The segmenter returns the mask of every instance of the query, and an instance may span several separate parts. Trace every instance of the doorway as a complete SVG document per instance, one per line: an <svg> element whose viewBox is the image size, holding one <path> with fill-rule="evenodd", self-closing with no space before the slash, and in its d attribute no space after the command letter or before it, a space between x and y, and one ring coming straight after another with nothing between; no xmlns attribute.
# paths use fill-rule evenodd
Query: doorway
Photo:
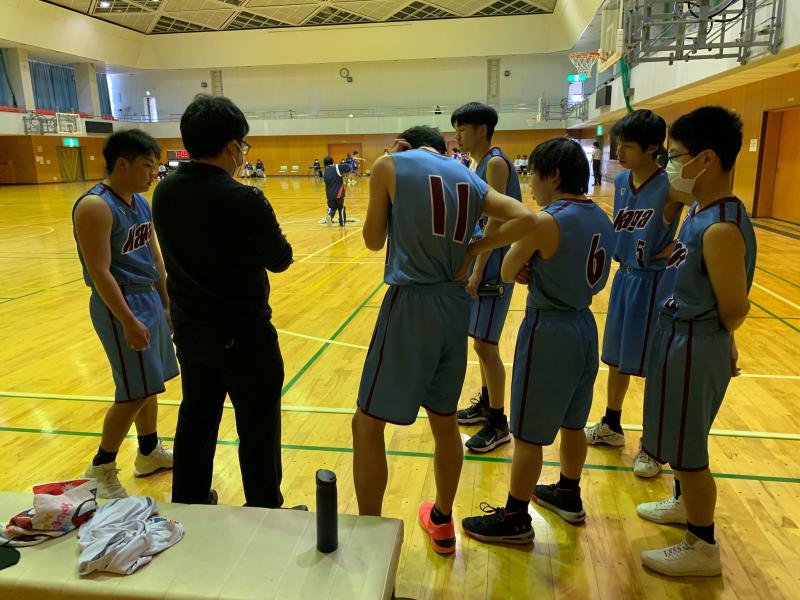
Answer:
<svg viewBox="0 0 800 600"><path fill-rule="evenodd" d="M800 171L800 109L783 111L781 122L780 133L775 171L775 183L770 214L772 218L790 222L800 224L800 204L796 196L796 186L797 176Z"/></svg>
<svg viewBox="0 0 800 600"><path fill-rule="evenodd" d="M158 122L158 116L156 98L153 96L148 95L144 97L144 113L146 121L154 122Z"/></svg>
<svg viewBox="0 0 800 600"><path fill-rule="evenodd" d="M57 147L57 158L59 166L60 175L63 182L86 181L83 161L83 149L79 147Z"/></svg>

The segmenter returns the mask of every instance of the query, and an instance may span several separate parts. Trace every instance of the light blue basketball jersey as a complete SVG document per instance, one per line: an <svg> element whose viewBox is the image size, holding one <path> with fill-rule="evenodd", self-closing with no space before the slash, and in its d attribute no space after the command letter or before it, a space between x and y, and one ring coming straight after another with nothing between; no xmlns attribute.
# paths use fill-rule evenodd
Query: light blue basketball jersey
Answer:
<svg viewBox="0 0 800 600"><path fill-rule="evenodd" d="M757 253L757 244L752 224L741 201L737 198L729 197L715 202L698 211L697 203L693 204L682 226L672 254L667 263L667 285L670 285L671 293L662 310L674 318L680 320L701 320L719 318L717 302L703 259L702 238L707 228L714 224L724 222L735 223L741 231L745 246L745 264L748 294L752 284Z"/></svg>
<svg viewBox="0 0 800 600"><path fill-rule="evenodd" d="M482 213L488 186L474 173L449 157L421 149L392 154L396 176L396 190L389 217L389 239L384 277L388 285L425 285L453 282L466 257L466 249L476 222Z"/></svg>
<svg viewBox="0 0 800 600"><path fill-rule="evenodd" d="M509 158L498 147L492 147L481 160L476 169L476 173L482 180L487 181L487 175L488 165L491 159L497 156L501 157L506 162L509 171L506 189L497 191L514 198L522 203L522 192L517 172ZM486 218L481 218L476 225L473 235L474 240L480 239L483 235L483 230L487 221Z"/></svg>
<svg viewBox="0 0 800 600"><path fill-rule="evenodd" d="M545 310L568 311L581 311L591 306L592 297L603 289L609 277L612 245L614 241L612 224L605 212L591 200L559 199L543 209L557 221L560 233L559 247L554 256L545 260L535 254L530 261L532 271L527 302L529 308Z"/></svg>
<svg viewBox="0 0 800 600"><path fill-rule="evenodd" d="M110 239L111 257L110 273L120 286L143 285L152 285L161 277L155 266L150 244L153 226L150 206L144 197L134 193L134 203L131 207L107 185L99 182L77 200L73 208L73 219L75 207L86 195L98 195L109 205L113 220ZM78 253L83 269L83 277L87 286L94 288L79 243ZM73 232L77 243L77 235Z"/></svg>
<svg viewBox="0 0 800 600"><path fill-rule="evenodd" d="M665 223L663 217L665 205L668 199L669 183L668 177L664 170L660 169L637 189L633 183L633 173L629 170L624 170L615 177L615 191L613 224L615 235L613 258L621 264L635 268L660 271L666 267L666 259L657 259L653 257L674 239L680 217L680 211L669 225Z"/></svg>

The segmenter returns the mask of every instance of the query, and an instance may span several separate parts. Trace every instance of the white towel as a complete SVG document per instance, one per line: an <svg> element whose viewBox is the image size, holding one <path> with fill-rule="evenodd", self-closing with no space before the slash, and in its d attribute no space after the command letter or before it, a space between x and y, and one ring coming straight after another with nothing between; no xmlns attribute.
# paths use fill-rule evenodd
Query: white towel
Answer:
<svg viewBox="0 0 800 600"><path fill-rule="evenodd" d="M182 524L157 516L157 505L152 497L129 497L114 500L100 506L91 520L80 527L78 532L79 544L81 553L78 560L78 573L83 576L95 571L104 571L121 574L130 574L151 561L152 556L176 544L183 538L184 528Z"/></svg>

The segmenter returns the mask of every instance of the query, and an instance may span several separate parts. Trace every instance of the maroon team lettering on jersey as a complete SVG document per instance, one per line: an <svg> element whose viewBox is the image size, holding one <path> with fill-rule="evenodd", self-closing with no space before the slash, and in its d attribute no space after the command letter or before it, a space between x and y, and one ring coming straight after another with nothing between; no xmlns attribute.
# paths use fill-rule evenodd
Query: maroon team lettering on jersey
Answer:
<svg viewBox="0 0 800 600"><path fill-rule="evenodd" d="M148 244L152 235L152 223L150 222L143 223L131 226L128 231L126 241L121 250L121 254L127 254L136 250Z"/></svg>
<svg viewBox="0 0 800 600"><path fill-rule="evenodd" d="M668 268L677 268L688 258L688 248L679 240L675 240L674 247L666 266Z"/></svg>
<svg viewBox="0 0 800 600"><path fill-rule="evenodd" d="M654 214L652 207L647 209L635 209L631 210L625 209L620 209L613 222L614 231L617 232L625 230L631 232L640 229L644 229Z"/></svg>

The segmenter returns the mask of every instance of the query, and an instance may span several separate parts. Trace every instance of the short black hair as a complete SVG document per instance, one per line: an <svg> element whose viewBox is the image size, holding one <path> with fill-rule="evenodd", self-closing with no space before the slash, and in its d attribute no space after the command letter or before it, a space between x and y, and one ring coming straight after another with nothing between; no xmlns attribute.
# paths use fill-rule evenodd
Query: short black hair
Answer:
<svg viewBox="0 0 800 600"><path fill-rule="evenodd" d="M598 148L600 147L598 142L595 141L593 144L594 147Z"/></svg>
<svg viewBox="0 0 800 600"><path fill-rule="evenodd" d="M657 146L653 154L653 158L657 157L660 152L666 137L666 123L663 118L650 110L640 109L628 114L615 124L611 133L625 142L637 143L644 152L651 145Z"/></svg>
<svg viewBox="0 0 800 600"><path fill-rule="evenodd" d="M424 125L420 125L409 128L398 136L408 142L412 149L419 148L423 146L430 146L442 154L446 154L447 150L445 139L438 128Z"/></svg>
<svg viewBox="0 0 800 600"><path fill-rule="evenodd" d="M585 153L579 143L569 138L560 137L551 139L540 144L531 152L531 171L536 173L541 179L555 175L557 170L560 177L559 191L575 194L584 194L588 193L589 164Z"/></svg>
<svg viewBox="0 0 800 600"><path fill-rule="evenodd" d="M333 165L334 161L332 157L328 155L324 157L323 162L324 166L328 166Z"/></svg>
<svg viewBox="0 0 800 600"><path fill-rule="evenodd" d="M693 157L708 149L712 150L719 158L723 170L729 172L734 166L742 146L743 132L743 124L741 118L733 111L720 106L704 106L678 118L670 129L670 138L682 144Z"/></svg>
<svg viewBox="0 0 800 600"><path fill-rule="evenodd" d="M456 109L451 116L451 125L455 126L460 125L471 125L475 126L486 125L487 129L487 139L491 141L498 119L498 115L495 109L488 105L477 102L470 102Z"/></svg>
<svg viewBox="0 0 800 600"><path fill-rule="evenodd" d="M217 157L231 140L242 141L249 131L249 125L243 113L230 99L223 97L214 97L203 94L198 94L184 112L180 122L180 129L184 145L191 158L195 159L212 158Z"/></svg>
<svg viewBox="0 0 800 600"><path fill-rule="evenodd" d="M106 173L111 174L118 158L122 157L132 162L138 157L143 156L147 157L151 156L160 161L161 148L158 142L148 134L138 129L131 129L116 132L107 138L102 150L106 165Z"/></svg>

